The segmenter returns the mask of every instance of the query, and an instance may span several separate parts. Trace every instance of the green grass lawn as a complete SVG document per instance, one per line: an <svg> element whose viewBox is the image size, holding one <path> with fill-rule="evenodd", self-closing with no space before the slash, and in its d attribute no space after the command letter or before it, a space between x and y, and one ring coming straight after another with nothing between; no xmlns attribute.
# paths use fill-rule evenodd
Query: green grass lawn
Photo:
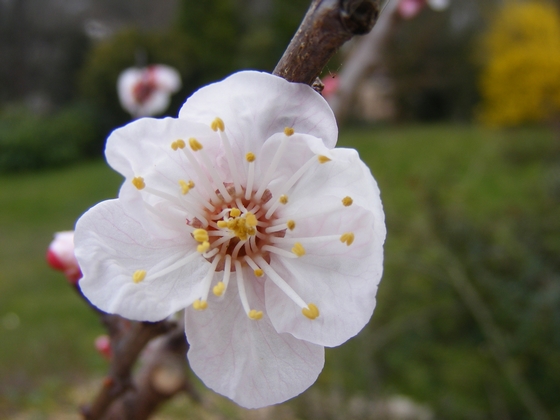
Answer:
<svg viewBox="0 0 560 420"><path fill-rule="evenodd" d="M494 131L467 126L356 127L342 131L339 146L357 148L380 184L388 225L385 271L373 320L357 338L327 353L327 367L312 390L288 404L302 418L337 418L348 406L310 403L318 395L338 395L343 402L356 395L369 399L401 393L429 406L440 418L469 419L504 418L518 419L531 418L534 409L519 396L528 395L553 418L560 415L556 392L560 385L560 286L558 254L560 250L560 142L548 131L537 127L513 131ZM69 404L68 388L102 375L107 366L93 348L93 339L103 332L96 317L78 298L61 274L49 270L43 257L54 232L72 229L76 219L95 202L116 196L121 180L102 160L46 172L0 176L0 417L32 407L47 414Z"/></svg>

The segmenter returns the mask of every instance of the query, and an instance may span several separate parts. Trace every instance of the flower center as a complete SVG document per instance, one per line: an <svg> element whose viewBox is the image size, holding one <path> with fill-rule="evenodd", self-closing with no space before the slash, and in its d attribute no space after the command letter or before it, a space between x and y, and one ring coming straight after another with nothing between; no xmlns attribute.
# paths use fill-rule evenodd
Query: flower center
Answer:
<svg viewBox="0 0 560 420"><path fill-rule="evenodd" d="M277 210L290 202L289 195L292 188L306 172L316 165L321 165L331 161L329 157L322 155L314 155L282 183L270 187L275 172L288 146L289 139L294 133L293 128L286 128L283 133L278 133L281 138L279 145L271 161L259 176L255 177L255 163L258 157L251 151L246 153L244 162L236 161L222 120L216 117L210 127L219 135L230 173L227 180L223 179L201 143L193 137L187 141L180 139L171 142L173 151L182 152L190 167L198 174L196 186L193 180L178 179L178 196L154 188L141 177L132 178L132 183L139 190L159 197L184 210L188 216L186 221L193 239L198 243L195 253L183 256L156 272L150 273L142 269L136 271L131 278L136 283L154 280L182 267L197 257L204 257L210 264L207 274L201 281L201 295L193 304L194 309L203 310L208 306L207 300L210 290L218 297L226 293L232 273L235 273L241 302L248 317L255 320L262 319L263 312L251 308L246 291L246 275L255 274L253 281L262 282L264 276L278 287L301 309L301 313L311 321L320 315L317 306L312 303L306 303L298 294L270 265L272 258L298 258L306 256L306 243L336 241L349 247L354 242L354 234L350 232L327 236L296 238L286 237L286 232L296 230L296 221L278 216ZM351 197L345 197L333 205L333 209L352 205ZM212 287L213 280L217 272L222 273L222 279ZM150 212L158 213L157 209L144 202ZM302 213L300 218L311 217Z"/></svg>

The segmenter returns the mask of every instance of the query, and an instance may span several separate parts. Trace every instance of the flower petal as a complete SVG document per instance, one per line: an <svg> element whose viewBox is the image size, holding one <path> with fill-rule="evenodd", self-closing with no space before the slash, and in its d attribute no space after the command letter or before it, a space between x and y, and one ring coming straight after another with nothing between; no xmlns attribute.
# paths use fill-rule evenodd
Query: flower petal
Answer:
<svg viewBox="0 0 560 420"><path fill-rule="evenodd" d="M240 302L236 284L232 280L223 300L213 299L209 301L207 310L199 312L189 307L186 311L186 332L190 347L188 356L191 367L207 386L247 408L257 408L282 402L301 393L315 382L324 364L324 347L296 339L291 334L278 334L274 329L266 313L257 321L249 319L244 311ZM262 285L255 280L247 290L249 302L257 308L264 308Z"/></svg>
<svg viewBox="0 0 560 420"><path fill-rule="evenodd" d="M383 256L382 241L376 240L375 224L376 220L373 213L357 206L356 207L327 212L296 222L296 228L285 236L303 244L306 254L297 259L281 258L271 258L271 266L300 296L307 303L312 303L318 307L320 314L316 319L311 320L303 316L300 308L277 287L271 281L265 284L266 309L276 330L281 333L290 333L298 338L329 347L339 345L358 333L370 319L374 309L377 286L381 277ZM349 246L338 238L347 232L353 233L353 242ZM323 240L306 242L298 237L307 238L314 237L334 235ZM319 201L318 205L325 205L324 199Z"/></svg>
<svg viewBox="0 0 560 420"><path fill-rule="evenodd" d="M189 305L200 295L200 283L210 264L195 251L195 242L184 238L172 240L153 237L146 233L138 221L131 217L125 210L119 200L108 200L100 203L88 211L78 220L74 239L76 256L84 275L79 284L82 291L93 304L105 312L118 314L132 320L153 321L160 320ZM145 279L135 282L132 277L138 270L145 270ZM176 264L176 269L162 276L155 275ZM190 254L197 254L187 262Z"/></svg>
<svg viewBox="0 0 560 420"><path fill-rule="evenodd" d="M181 108L178 118L209 124L218 116L225 122L226 131L229 137L237 146L241 156L248 152L258 150L264 141L274 134L283 132L287 126L301 133L311 133L315 136L321 138L327 147L332 148L336 145L338 131L335 118L328 104L320 95L307 85L288 82L284 79L270 74L252 71L244 71L232 75L220 82L206 86L194 93Z"/></svg>

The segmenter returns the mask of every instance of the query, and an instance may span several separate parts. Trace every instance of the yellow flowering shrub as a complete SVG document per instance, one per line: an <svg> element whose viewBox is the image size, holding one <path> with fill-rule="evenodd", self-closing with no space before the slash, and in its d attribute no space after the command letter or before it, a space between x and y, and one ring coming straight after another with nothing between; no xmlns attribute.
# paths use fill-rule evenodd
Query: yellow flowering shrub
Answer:
<svg viewBox="0 0 560 420"><path fill-rule="evenodd" d="M528 122L540 122L550 119L560 112L560 16L556 7L549 3L532 1L510 3L505 5L498 14L493 24L483 40L488 60L482 72L480 82L482 102L478 118L486 124L500 126L510 126Z"/></svg>

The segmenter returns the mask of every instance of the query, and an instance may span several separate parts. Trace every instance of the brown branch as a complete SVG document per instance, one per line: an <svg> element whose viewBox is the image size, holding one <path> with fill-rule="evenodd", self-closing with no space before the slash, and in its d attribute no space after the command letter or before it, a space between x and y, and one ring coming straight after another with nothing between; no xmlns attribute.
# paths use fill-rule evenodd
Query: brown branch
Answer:
<svg viewBox="0 0 560 420"><path fill-rule="evenodd" d="M200 401L200 398L189 381L185 355L188 349L188 345L183 328L179 327L161 337L152 341L141 358L142 367L136 376L133 389L129 390L123 397L118 399L110 408L103 420L147 420L164 403L172 398L180 392L186 392L196 401Z"/></svg>
<svg viewBox="0 0 560 420"><path fill-rule="evenodd" d="M311 5L300 26L282 57L272 73L292 82L298 82L311 85L332 56L343 44L354 36L366 34L373 28L379 13L379 0L314 0Z"/></svg>
<svg viewBox="0 0 560 420"><path fill-rule="evenodd" d="M133 387L131 376L132 369L143 349L152 339L173 329L174 324L167 321L162 321L154 323L130 321L116 315L103 314L102 320L109 332L111 340L111 350L112 354L109 374L104 380L101 388L93 403L89 406L81 408L84 419L91 420L102 419L106 411L113 402Z"/></svg>

